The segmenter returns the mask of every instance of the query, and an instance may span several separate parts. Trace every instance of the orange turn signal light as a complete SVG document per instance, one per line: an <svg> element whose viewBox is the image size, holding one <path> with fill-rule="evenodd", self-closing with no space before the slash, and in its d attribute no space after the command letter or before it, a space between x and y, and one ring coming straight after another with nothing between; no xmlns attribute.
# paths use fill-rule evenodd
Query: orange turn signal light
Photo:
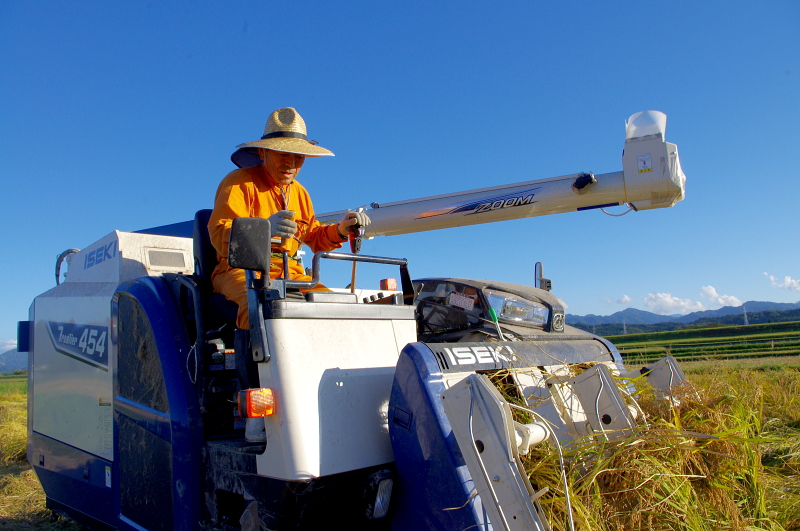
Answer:
<svg viewBox="0 0 800 531"><path fill-rule="evenodd" d="M274 396L272 390L268 388L257 388L244 390L238 393L238 408L240 416L246 418L256 418L269 416L274 413Z"/></svg>

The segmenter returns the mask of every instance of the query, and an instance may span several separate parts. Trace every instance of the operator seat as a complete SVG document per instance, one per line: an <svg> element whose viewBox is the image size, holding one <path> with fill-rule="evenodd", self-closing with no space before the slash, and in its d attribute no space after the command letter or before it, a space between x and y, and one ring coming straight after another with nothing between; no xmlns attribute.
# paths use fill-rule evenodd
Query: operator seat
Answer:
<svg viewBox="0 0 800 531"><path fill-rule="evenodd" d="M217 259L216 250L212 245L207 227L212 211L211 209L204 209L197 212L194 219L193 236L193 245L195 277L204 299L203 305L208 322L207 328L217 328L228 322L235 323L238 310L238 305L234 302L229 300L222 295L214 292L211 281L211 276L218 263Z"/></svg>

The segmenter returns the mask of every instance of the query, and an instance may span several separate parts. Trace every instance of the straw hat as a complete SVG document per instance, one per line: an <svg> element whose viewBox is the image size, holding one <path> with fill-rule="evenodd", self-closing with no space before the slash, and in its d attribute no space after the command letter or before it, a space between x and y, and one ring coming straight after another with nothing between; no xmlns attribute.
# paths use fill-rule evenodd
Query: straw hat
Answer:
<svg viewBox="0 0 800 531"><path fill-rule="evenodd" d="M261 160L258 155L257 148L265 148L277 151L301 154L308 157L333 156L332 152L320 146L313 140L308 140L305 122L294 108L289 107L275 110L268 118L263 136L259 140L238 145L237 150L231 157L232 162L241 168L260 164Z"/></svg>

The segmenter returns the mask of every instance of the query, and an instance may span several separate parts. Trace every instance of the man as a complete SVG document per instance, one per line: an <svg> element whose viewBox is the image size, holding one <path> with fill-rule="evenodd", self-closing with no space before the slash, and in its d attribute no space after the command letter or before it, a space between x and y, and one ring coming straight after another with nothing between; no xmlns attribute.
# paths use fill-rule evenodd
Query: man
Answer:
<svg viewBox="0 0 800 531"><path fill-rule="evenodd" d="M245 277L244 270L229 267L227 257L232 219L238 217L255 217L268 218L271 223L271 236L283 238L280 250L288 250L290 280L310 280L295 255L302 244L306 244L315 252L337 249L348 239L349 228L357 223L365 227L370 221L366 214L350 212L336 225L322 225L315 219L313 206L308 192L296 179L306 157L334 156L332 152L308 140L305 122L293 107L275 110L269 117L261 140L239 145L230 159L240 168L227 175L219 185L208 227L211 241L216 250L219 263L212 274L212 283L215 291L238 304L237 327L249 330ZM280 278L283 274L282 256L275 252L271 260L270 278ZM316 290L328 290L321 283Z"/></svg>

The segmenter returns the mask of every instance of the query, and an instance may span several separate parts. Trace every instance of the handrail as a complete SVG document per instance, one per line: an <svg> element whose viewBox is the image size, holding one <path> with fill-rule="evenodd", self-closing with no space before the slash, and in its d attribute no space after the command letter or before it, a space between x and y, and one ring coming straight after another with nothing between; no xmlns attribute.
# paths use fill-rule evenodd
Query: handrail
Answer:
<svg viewBox="0 0 800 531"><path fill-rule="evenodd" d="M319 283L321 270L320 262L322 258L357 262L374 263L392 265L396 265L403 267L408 266L408 259L403 259L391 258L366 255L358 255L342 253L330 251L324 251L315 254L312 261L312 281L283 280L286 288L295 289L312 289Z"/></svg>

